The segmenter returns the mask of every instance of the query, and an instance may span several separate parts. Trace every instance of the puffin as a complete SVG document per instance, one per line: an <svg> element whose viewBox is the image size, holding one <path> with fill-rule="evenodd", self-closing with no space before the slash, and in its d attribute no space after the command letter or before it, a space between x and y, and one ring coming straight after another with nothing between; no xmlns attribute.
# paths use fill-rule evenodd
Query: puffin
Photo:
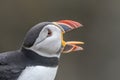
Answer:
<svg viewBox="0 0 120 80"><path fill-rule="evenodd" d="M83 49L80 45L84 44L84 42L80 41L65 41L63 37L63 36L65 33L77 28L82 27L82 23L81 25L79 22L71 20L58 20L60 21L47 22L43 22L39 23L31 28L26 34L24 38L23 42L21 46L18 50L13 51L9 51L1 53L0 54L0 80L54 80L56 75L60 58L61 53L69 53L75 51L83 50Z"/></svg>

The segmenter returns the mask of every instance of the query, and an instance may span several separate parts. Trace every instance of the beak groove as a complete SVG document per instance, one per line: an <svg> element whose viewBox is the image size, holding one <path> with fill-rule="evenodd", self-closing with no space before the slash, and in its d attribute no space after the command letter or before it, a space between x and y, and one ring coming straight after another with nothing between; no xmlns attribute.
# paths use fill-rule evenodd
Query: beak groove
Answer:
<svg viewBox="0 0 120 80"><path fill-rule="evenodd" d="M61 20L57 22L64 30L66 32L70 31L77 28L82 27L82 26L83 25L78 22L70 20Z"/></svg>

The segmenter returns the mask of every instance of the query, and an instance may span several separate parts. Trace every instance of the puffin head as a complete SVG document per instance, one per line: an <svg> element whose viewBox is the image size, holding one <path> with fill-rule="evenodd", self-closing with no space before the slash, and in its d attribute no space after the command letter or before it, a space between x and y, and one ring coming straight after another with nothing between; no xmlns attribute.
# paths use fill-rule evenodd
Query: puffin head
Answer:
<svg viewBox="0 0 120 80"><path fill-rule="evenodd" d="M64 41L63 36L65 33L72 30L82 26L81 24L75 21L69 20L59 20L61 21L51 22L42 22L36 25L29 30L26 35L24 39L24 41L22 47L25 49L31 50L38 54L39 55L46 57L58 57L59 59L60 54L63 53L68 53L74 51L82 50L83 48L79 46L75 45L78 44L83 44L83 42L77 41L70 41L68 42Z"/></svg>

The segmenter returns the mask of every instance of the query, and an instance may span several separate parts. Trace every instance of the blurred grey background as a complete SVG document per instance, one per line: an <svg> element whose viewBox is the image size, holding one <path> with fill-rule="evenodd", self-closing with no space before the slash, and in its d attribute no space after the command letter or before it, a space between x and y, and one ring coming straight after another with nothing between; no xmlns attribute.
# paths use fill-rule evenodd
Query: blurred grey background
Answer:
<svg viewBox="0 0 120 80"><path fill-rule="evenodd" d="M72 54L62 54L61 58L60 65L56 79L57 80L120 80L120 27L120 0L0 0L0 52L1 52L18 49L20 47L26 32L33 26L38 23L40 22L47 21L54 21L64 19L70 19L75 20L81 22L84 26L84 27L71 32L65 35L65 39L68 40L80 40L85 42L84 49L84 51L75 52Z"/></svg>

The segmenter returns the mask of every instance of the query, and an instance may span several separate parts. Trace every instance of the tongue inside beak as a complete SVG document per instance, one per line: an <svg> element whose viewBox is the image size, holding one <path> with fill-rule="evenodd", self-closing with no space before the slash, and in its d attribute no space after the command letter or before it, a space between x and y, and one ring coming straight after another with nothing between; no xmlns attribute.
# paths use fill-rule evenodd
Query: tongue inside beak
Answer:
<svg viewBox="0 0 120 80"><path fill-rule="evenodd" d="M83 25L78 22L70 20L61 20L57 22L54 22L54 24L58 26L62 31L63 33L61 37L62 41L62 46L64 47L63 52L64 53L68 53L74 51L83 50L83 48L77 45L85 44L83 43L85 42L75 41L66 41L68 42L64 41L63 36L63 34L67 32L77 28L82 27L82 26Z"/></svg>
<svg viewBox="0 0 120 80"><path fill-rule="evenodd" d="M83 50L83 48L77 45L85 44L83 43L85 42L75 41L67 41L65 46L63 50L63 53L69 53L75 51Z"/></svg>

